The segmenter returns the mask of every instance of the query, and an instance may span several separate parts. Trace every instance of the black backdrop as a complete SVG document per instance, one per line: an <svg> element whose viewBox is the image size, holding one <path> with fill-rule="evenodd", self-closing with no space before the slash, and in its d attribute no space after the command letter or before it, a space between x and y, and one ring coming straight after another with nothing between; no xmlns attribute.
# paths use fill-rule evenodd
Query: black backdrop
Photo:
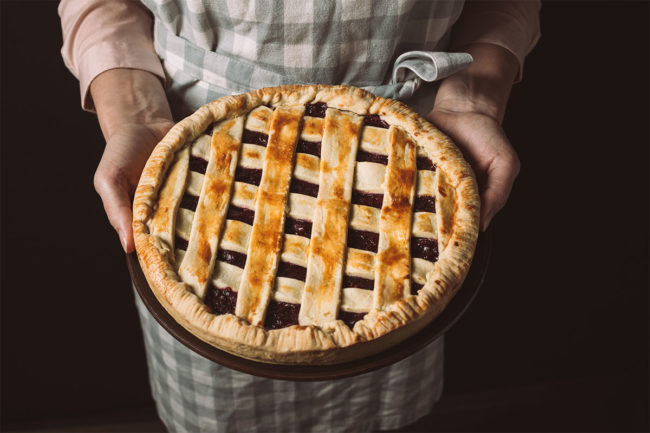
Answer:
<svg viewBox="0 0 650 433"><path fill-rule="evenodd" d="M524 81L515 87L504 125L522 160L522 170L508 206L495 221L495 244L487 280L473 305L446 337L446 394L434 418L413 427L424 430L648 431L648 180L648 39L648 2L544 2L542 13L542 40L526 62ZM65 68L60 56L61 37L55 1L2 1L1 137L2 149L2 428L66 425L87 418L118 420L153 414L141 336L123 254L92 187L93 173L104 144L94 115L80 111L78 84Z"/></svg>

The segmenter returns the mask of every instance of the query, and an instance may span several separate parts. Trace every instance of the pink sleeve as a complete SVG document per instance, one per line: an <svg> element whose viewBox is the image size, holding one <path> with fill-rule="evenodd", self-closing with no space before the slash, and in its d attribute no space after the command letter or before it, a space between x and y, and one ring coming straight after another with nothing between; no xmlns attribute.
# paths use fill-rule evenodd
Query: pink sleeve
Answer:
<svg viewBox="0 0 650 433"><path fill-rule="evenodd" d="M164 80L164 71L153 47L153 20L147 9L138 1L126 0L62 0L58 8L62 26L63 36L62 56L67 67L80 81L81 101L83 109L94 112L94 105L89 92L90 84L95 77L106 70L117 68L129 68L147 70Z"/></svg>
<svg viewBox="0 0 650 433"><path fill-rule="evenodd" d="M526 56L534 47L541 36L539 14L541 6L540 0L514 0L512 1L467 1L460 18L453 28L452 33L452 46L457 49L472 43L491 43L502 47L513 53L519 63L519 71L516 81L520 81L522 76L524 60Z"/></svg>

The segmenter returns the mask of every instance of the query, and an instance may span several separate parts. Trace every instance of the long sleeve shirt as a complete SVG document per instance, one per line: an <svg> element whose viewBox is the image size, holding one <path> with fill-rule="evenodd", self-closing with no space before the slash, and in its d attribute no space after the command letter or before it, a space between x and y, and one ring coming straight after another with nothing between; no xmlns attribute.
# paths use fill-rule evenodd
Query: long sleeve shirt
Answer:
<svg viewBox="0 0 650 433"><path fill-rule="evenodd" d="M148 71L163 79L172 111L189 112L221 95L281 84L316 82L326 84L348 83L359 86L382 86L390 76L391 66L404 52L458 49L472 43L496 43L514 54L522 69L524 58L539 37L538 2L471 3L425 0L399 1L359 0L317 1L293 0L260 0L245 2L237 0L142 0L62 0L60 10L64 35L63 56L68 67L79 78L83 108L94 110L88 89L93 79L106 70L117 68L135 68ZM369 431L402 427L427 413L442 393L442 338L396 364L369 373L333 381L303 383L260 378L223 367L196 354L164 331L142 304L138 303L147 352L152 391L161 417L170 430L191 432L254 431Z"/></svg>
<svg viewBox="0 0 650 433"><path fill-rule="evenodd" d="M58 9L62 24L63 38L62 56L67 67L79 79L82 108L93 111L94 106L89 93L90 84L96 76L107 70L117 68L131 68L149 71L164 81L165 75L160 60L154 48L153 35L153 18L150 11L138 0L62 0ZM521 1L482 1L466 3L460 18L454 25L451 46L458 49L470 43L490 43L504 48L513 54L519 62L519 72L517 80L521 79L525 57L536 44L540 36L539 14L540 0Z"/></svg>

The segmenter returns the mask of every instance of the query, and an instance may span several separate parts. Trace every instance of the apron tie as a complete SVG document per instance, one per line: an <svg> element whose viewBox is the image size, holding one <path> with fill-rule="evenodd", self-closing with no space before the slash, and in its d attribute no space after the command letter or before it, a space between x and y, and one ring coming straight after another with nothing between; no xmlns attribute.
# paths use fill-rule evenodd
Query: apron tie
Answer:
<svg viewBox="0 0 650 433"><path fill-rule="evenodd" d="M469 53L455 53L420 51L410 51L404 53L397 58L393 66L392 77L389 84L367 89L380 96L400 100L408 100L421 85L422 81L431 82L441 80L467 67L474 61Z"/></svg>

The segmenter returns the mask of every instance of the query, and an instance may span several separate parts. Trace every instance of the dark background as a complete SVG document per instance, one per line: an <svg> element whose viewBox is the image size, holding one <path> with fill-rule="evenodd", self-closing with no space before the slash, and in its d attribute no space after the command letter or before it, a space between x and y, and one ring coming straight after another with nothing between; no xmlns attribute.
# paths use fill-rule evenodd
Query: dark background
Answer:
<svg viewBox="0 0 650 433"><path fill-rule="evenodd" d="M495 221L493 256L485 283L471 308L447 335L445 396L432 415L410 427L414 431L452 430L469 431L648 431L648 343L649 137L648 2L632 2L544 2L542 13L542 39L525 64L524 81L514 88L504 126L522 161L522 170L507 207ZM65 68L60 56L61 36L55 1L2 1L1 131L2 159L2 428L10 430L39 430L156 420L149 392L142 340L123 252L92 187L92 177L104 144L94 115L80 111L78 83Z"/></svg>

